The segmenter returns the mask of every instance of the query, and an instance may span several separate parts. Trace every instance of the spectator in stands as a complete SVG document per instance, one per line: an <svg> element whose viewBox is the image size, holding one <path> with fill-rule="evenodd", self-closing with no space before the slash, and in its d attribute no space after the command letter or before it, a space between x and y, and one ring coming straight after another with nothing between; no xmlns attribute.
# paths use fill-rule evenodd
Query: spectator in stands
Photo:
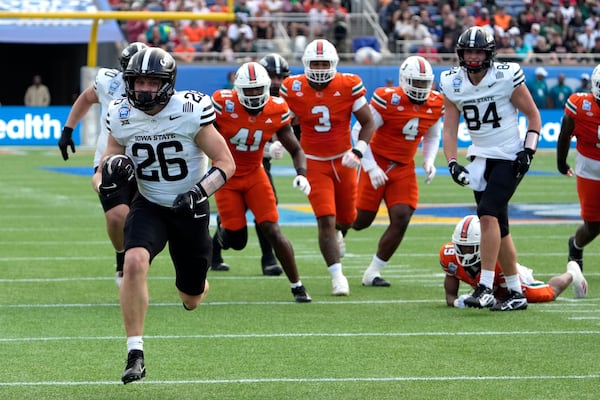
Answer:
<svg viewBox="0 0 600 400"><path fill-rule="evenodd" d="M298 36L302 36L306 38L309 36L309 30L308 23L301 21L291 21L288 27L288 31L291 39L295 39ZM301 2L295 1L292 5L291 13L305 13Z"/></svg>
<svg viewBox="0 0 600 400"><path fill-rule="evenodd" d="M148 20L128 20L125 24L125 35L129 43L138 41L140 36L145 34L148 29ZM131 11L143 11L143 5L141 1L136 1L131 4ZM146 42L146 39L143 41Z"/></svg>
<svg viewBox="0 0 600 400"><path fill-rule="evenodd" d="M146 41L149 46L154 47L159 47L168 50L168 45L170 41L170 37L171 27L166 24L159 21L155 21L155 23L149 26L148 30L146 32Z"/></svg>
<svg viewBox="0 0 600 400"><path fill-rule="evenodd" d="M549 104L550 108L559 109L564 109L566 102L569 97L573 92L570 86L565 83L565 77L564 73L559 73L557 80L557 84L549 89Z"/></svg>
<svg viewBox="0 0 600 400"><path fill-rule="evenodd" d="M513 20L512 16L507 13L504 6L498 6L494 14L494 23L505 31L508 31L513 24Z"/></svg>
<svg viewBox="0 0 600 400"><path fill-rule="evenodd" d="M432 20L428 9L425 8L420 10L419 15L421 18L421 24L425 26L428 30L433 41L437 43L441 40L442 35L442 31L440 27Z"/></svg>
<svg viewBox="0 0 600 400"><path fill-rule="evenodd" d="M583 33L585 29L585 22L580 9L576 7L573 17L568 24L568 26L573 28L577 34L582 33Z"/></svg>
<svg viewBox="0 0 600 400"><path fill-rule="evenodd" d="M268 20L271 16L266 5L262 4L258 6L258 10L254 14L255 20L250 23L252 28L255 39L271 40L274 36L274 30L272 22Z"/></svg>
<svg viewBox="0 0 600 400"><path fill-rule="evenodd" d="M538 42L538 38L540 37L540 28L541 30L540 24L536 23L532 23L531 26L530 32L526 33L524 36L524 42L529 45L532 49L536 46Z"/></svg>
<svg viewBox="0 0 600 400"><path fill-rule="evenodd" d="M438 49L438 53L441 61L447 64L453 63L456 59L455 55L456 47L455 36L451 33L447 33L443 38L442 43Z"/></svg>
<svg viewBox="0 0 600 400"><path fill-rule="evenodd" d="M583 33L579 34L577 38L578 42L582 44L586 51L590 51L594 47L597 35L594 29L594 26L586 25Z"/></svg>
<svg viewBox="0 0 600 400"><path fill-rule="evenodd" d="M553 12L549 12L546 16L546 22L541 25L541 35L546 37L548 40L551 33L556 33L562 35L563 31L563 27L561 23L557 21L557 15Z"/></svg>
<svg viewBox="0 0 600 400"><path fill-rule="evenodd" d="M228 12L229 10L227 5L226 0L214 0L213 4L209 7L209 11L212 12Z"/></svg>
<svg viewBox="0 0 600 400"><path fill-rule="evenodd" d="M176 60L185 62L190 63L194 60L197 49L191 43L188 38L185 34L181 34L178 38L180 42L174 47L172 55Z"/></svg>
<svg viewBox="0 0 600 400"><path fill-rule="evenodd" d="M576 88L575 92L578 93L590 93L591 91L590 75L587 73L582 73L580 77L581 81L580 82L580 86Z"/></svg>
<svg viewBox="0 0 600 400"><path fill-rule="evenodd" d="M51 96L48 87L43 83L40 75L37 74L32 77L32 85L29 86L25 92L24 101L25 106L35 106L42 107L49 106L51 101Z"/></svg>
<svg viewBox="0 0 600 400"><path fill-rule="evenodd" d="M425 58L431 63L436 63L434 64L440 63L440 58L438 54L437 49L434 45L434 43L431 37L427 37L423 39L423 40L417 51L417 54Z"/></svg>
<svg viewBox="0 0 600 400"><path fill-rule="evenodd" d="M265 0L264 3L267 7L268 11L271 13L277 13L282 12L283 4L284 3L280 0Z"/></svg>
<svg viewBox="0 0 600 400"><path fill-rule="evenodd" d="M593 60L596 64L600 63L600 36L597 36L594 41L594 45L589 51L589 53L594 54L598 55L594 57Z"/></svg>
<svg viewBox="0 0 600 400"><path fill-rule="evenodd" d="M311 38L326 38L329 33L331 27L332 21L332 17L329 13L324 1L322 0L316 0L312 7L310 9L308 13L309 23L309 34Z"/></svg>
<svg viewBox="0 0 600 400"><path fill-rule="evenodd" d="M485 7L478 9L475 6L474 9L475 25L482 27L487 25L491 25L491 22L489 10Z"/></svg>
<svg viewBox="0 0 600 400"><path fill-rule="evenodd" d="M231 45L234 51L235 52L240 51L241 43L245 40L253 40L254 34L252 28L246 23L243 20L240 16L236 15L233 23L228 26L227 31L227 36L231 42Z"/></svg>
<svg viewBox="0 0 600 400"><path fill-rule="evenodd" d="M561 0L559 6L558 11L562 16L566 24L568 25L574 17L576 8L575 5L576 1L565 0Z"/></svg>
<svg viewBox="0 0 600 400"><path fill-rule="evenodd" d="M405 29L411 26L411 19L413 15L412 11L408 8L403 10L396 14L398 17L394 19L393 35L394 39L398 40L402 39L401 34Z"/></svg>
<svg viewBox="0 0 600 400"><path fill-rule="evenodd" d="M248 18L253 16L253 12L252 12L247 4L247 0L238 0L235 2L234 9L234 14L241 19L244 23L248 23Z"/></svg>
<svg viewBox="0 0 600 400"><path fill-rule="evenodd" d="M558 60L555 55L552 51L545 37L540 35L537 40L537 44L533 47L534 59L535 62L541 64L558 64Z"/></svg>
<svg viewBox="0 0 600 400"><path fill-rule="evenodd" d="M496 40L496 47L498 56L497 57L498 61L507 62L514 62L516 57L516 53L513 40L511 36L508 32L503 32L505 33L500 34L500 40Z"/></svg>
<svg viewBox="0 0 600 400"><path fill-rule="evenodd" d="M460 35L463 31L463 29L457 20L455 14L451 11L447 11L447 14L443 14L442 33L442 42L446 43L445 42L445 38L449 35L451 39L452 51L454 53L456 44Z"/></svg>
<svg viewBox="0 0 600 400"><path fill-rule="evenodd" d="M545 109L549 108L548 89L547 84L545 80L548 74L546 70L542 67L537 67L534 72L535 76L535 80L527 80L527 86L537 107L540 109Z"/></svg>
<svg viewBox="0 0 600 400"><path fill-rule="evenodd" d="M421 41L427 37L431 37L430 33L426 26L421 23L421 18L417 15L413 15L411 18L411 23L400 32L399 33L401 39L406 40L410 40Z"/></svg>
<svg viewBox="0 0 600 400"><path fill-rule="evenodd" d="M515 35L514 38L515 53L519 62L524 63L529 63L531 59L533 53L533 49L528 44L524 42L523 38L519 35ZM519 28L514 27L515 30Z"/></svg>

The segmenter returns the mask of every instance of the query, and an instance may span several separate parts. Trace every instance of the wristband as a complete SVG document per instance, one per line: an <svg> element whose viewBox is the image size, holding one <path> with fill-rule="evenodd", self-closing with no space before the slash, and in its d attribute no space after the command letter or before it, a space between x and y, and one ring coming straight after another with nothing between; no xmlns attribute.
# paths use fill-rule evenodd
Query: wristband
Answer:
<svg viewBox="0 0 600 400"><path fill-rule="evenodd" d="M352 152L358 156L360 158L362 158L364 153L366 152L367 146L368 146L366 142L362 140L358 140L356 144L352 150Z"/></svg>
<svg viewBox="0 0 600 400"><path fill-rule="evenodd" d="M526 134L524 142L524 149L529 150L533 153L535 153L537 149L539 140L540 134L537 130L529 129Z"/></svg>
<svg viewBox="0 0 600 400"><path fill-rule="evenodd" d="M203 196L208 197L215 193L216 191L226 183L227 178L225 172L219 168L213 166L195 186L201 191Z"/></svg>
<svg viewBox="0 0 600 400"><path fill-rule="evenodd" d="M306 169L304 168L298 168L296 169L297 175L307 176L306 175Z"/></svg>
<svg viewBox="0 0 600 400"><path fill-rule="evenodd" d="M456 158L450 158L448 161L448 166L454 162L457 162Z"/></svg>

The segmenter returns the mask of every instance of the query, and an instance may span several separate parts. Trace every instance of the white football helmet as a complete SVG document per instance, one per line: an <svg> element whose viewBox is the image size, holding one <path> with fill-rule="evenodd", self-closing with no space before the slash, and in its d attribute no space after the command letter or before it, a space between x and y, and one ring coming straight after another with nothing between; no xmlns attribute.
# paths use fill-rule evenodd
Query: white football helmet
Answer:
<svg viewBox="0 0 600 400"><path fill-rule="evenodd" d="M591 76L591 91L597 101L600 101L600 65L599 65L594 68L594 69Z"/></svg>
<svg viewBox="0 0 600 400"><path fill-rule="evenodd" d="M467 215L456 226L452 236L452 240L458 261L463 267L470 267L480 262L480 237L481 239L480 222L477 215Z"/></svg>
<svg viewBox="0 0 600 400"><path fill-rule="evenodd" d="M410 99L417 103L423 103L428 97L431 92L434 76L430 63L424 58L420 56L409 56L401 65L399 71L399 82L403 90Z"/></svg>
<svg viewBox="0 0 600 400"><path fill-rule="evenodd" d="M316 39L309 43L305 49L302 58L305 74L309 81L320 84L329 82L333 79L337 71L337 66L339 59L336 49L332 43L324 39ZM313 69L310 64L314 61L328 61L330 65L328 69Z"/></svg>
<svg viewBox="0 0 600 400"><path fill-rule="evenodd" d="M271 86L271 79L265 67L256 62L248 62L243 64L235 73L235 78L233 82L233 87L237 93L241 103L245 107L252 110L263 108L269 99L269 89ZM259 88L263 90L256 94L246 94L245 89L256 89Z"/></svg>

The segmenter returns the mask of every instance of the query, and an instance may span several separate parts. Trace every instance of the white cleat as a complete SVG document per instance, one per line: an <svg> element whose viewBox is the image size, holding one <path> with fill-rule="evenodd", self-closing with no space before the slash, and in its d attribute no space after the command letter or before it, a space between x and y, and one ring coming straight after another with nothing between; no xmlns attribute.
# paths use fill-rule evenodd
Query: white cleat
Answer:
<svg viewBox="0 0 600 400"><path fill-rule="evenodd" d="M346 277L342 275L338 278L332 279L332 295L337 296L349 296L350 293L348 281Z"/></svg>
<svg viewBox="0 0 600 400"><path fill-rule="evenodd" d="M569 261L567 265L567 270L573 277L572 285L574 292L576 298L584 298L587 296L588 286L587 282L581 271L581 270L577 262L573 261Z"/></svg>
<svg viewBox="0 0 600 400"><path fill-rule="evenodd" d="M340 253L340 257L344 257L346 252L346 246L345 242L344 237L341 231L338 230L336 236L336 237L338 244Z"/></svg>

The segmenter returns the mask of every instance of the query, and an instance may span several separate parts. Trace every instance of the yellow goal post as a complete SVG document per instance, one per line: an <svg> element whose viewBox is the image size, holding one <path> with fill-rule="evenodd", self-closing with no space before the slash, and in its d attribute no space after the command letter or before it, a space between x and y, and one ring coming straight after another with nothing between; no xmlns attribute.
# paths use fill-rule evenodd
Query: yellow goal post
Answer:
<svg viewBox="0 0 600 400"><path fill-rule="evenodd" d="M196 20L219 21L232 21L235 19L234 6L234 0L227 0L227 6L230 12L220 12L198 13L182 11L173 12L153 11L103 11L87 12L83 11L61 12L32 12L0 11L0 19L80 19L92 20L89 43L88 44L87 67L97 67L97 52L98 46L97 42L98 26L100 20L147 20L151 19L170 20Z"/></svg>

